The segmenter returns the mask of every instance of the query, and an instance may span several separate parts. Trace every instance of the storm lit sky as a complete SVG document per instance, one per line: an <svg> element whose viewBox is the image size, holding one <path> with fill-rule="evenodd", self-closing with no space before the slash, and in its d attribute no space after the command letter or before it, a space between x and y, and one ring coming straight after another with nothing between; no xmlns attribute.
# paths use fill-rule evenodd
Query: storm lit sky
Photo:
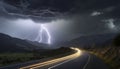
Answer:
<svg viewBox="0 0 120 69"><path fill-rule="evenodd" d="M40 35L41 25L42 25L48 30L46 32L45 28L44 31L42 33L42 42L47 42L48 38L47 32L48 31L50 35L51 39L50 39L52 44L53 43L70 40L81 36L94 34L117 33L120 31L120 12L120 1L118 0L0 0L0 33L3 33L17 38L30 40L33 41L39 41L40 39L41 33ZM36 38L40 37L39 38L39 39Z"/></svg>

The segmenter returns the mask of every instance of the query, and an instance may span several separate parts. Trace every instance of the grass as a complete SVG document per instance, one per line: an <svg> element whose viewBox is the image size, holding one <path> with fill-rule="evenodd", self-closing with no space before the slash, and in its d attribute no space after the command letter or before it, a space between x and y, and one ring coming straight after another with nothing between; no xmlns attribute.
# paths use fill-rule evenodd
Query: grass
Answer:
<svg viewBox="0 0 120 69"><path fill-rule="evenodd" d="M41 59L45 58L54 57L61 57L75 52L71 49L69 48L60 48L58 49L50 50L43 52L36 51L29 53L0 53L0 67L3 66L10 65L11 64L15 64L28 61Z"/></svg>
<svg viewBox="0 0 120 69"><path fill-rule="evenodd" d="M11 64L15 64L15 63L28 61L33 59L34 55L33 57L33 53L3 53L1 54L0 55L0 66Z"/></svg>

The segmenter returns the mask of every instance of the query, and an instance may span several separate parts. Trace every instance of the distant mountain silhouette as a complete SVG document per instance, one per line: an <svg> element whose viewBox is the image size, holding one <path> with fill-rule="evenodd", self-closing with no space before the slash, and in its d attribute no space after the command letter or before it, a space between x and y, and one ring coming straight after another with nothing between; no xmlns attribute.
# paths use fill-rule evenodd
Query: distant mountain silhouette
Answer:
<svg viewBox="0 0 120 69"><path fill-rule="evenodd" d="M0 52L29 52L35 50L39 50L40 51L41 50L42 52L43 48L40 43L35 42L38 44L36 46L35 44L33 41L34 44L30 44L33 42L29 43L31 42L27 40L17 39L19 38L14 38L4 34L0 33Z"/></svg>
<svg viewBox="0 0 120 69"><path fill-rule="evenodd" d="M70 46L76 46L85 47L95 45L99 47L100 45L100 47L110 45L113 41L114 37L115 39L116 34L114 33L110 33L108 34L99 34L95 35L83 36L80 37L67 42L63 43L63 45Z"/></svg>

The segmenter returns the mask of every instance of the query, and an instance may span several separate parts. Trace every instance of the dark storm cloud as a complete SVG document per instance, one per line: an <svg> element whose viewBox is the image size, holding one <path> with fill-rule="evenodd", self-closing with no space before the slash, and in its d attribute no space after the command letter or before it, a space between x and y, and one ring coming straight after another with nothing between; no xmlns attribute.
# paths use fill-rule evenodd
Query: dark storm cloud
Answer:
<svg viewBox="0 0 120 69"><path fill-rule="evenodd" d="M51 15L56 15L60 13L58 12L53 12L48 9L41 9L43 10L36 9L38 10L34 9L33 11L31 10L28 9L30 8L25 8L23 7L22 9L13 5L9 4L4 1L0 1L0 17L10 19L14 19L12 20L20 18L25 19L29 19L29 18L35 21L39 21L43 22L46 21L44 22L51 21L53 19L54 19L56 18Z"/></svg>
<svg viewBox="0 0 120 69"><path fill-rule="evenodd" d="M8 13L12 13L22 15L20 16L24 15L24 17L27 17L37 20L38 17L38 20L49 21L50 20L55 19L62 16L70 15L86 13L93 11L94 11L98 10L103 12L105 13L104 16L109 17L119 17L120 11L119 6L120 8L119 2L120 4L120 1L118 0L3 0L5 4L13 6L10 9L7 5L5 8L5 9Z"/></svg>
<svg viewBox="0 0 120 69"><path fill-rule="evenodd" d="M51 26L50 31L54 32L54 37L58 39L69 39L75 37L75 35L81 35L101 33L108 33L113 32L116 30L117 30L116 32L118 32L120 24L119 25L120 17L120 1L118 0L1 0L0 3L0 21L4 22L7 21L8 23L10 22L6 20L13 20L13 21L17 19L24 19L28 20L30 19L35 23L52 23L53 20L55 24L56 25ZM7 19L3 21L2 21L3 19ZM2 27L2 23L0 26L1 27ZM113 19L113 21L110 20ZM52 31L51 29L52 27ZM62 20L64 21L61 21ZM60 27L62 28L59 28Z"/></svg>

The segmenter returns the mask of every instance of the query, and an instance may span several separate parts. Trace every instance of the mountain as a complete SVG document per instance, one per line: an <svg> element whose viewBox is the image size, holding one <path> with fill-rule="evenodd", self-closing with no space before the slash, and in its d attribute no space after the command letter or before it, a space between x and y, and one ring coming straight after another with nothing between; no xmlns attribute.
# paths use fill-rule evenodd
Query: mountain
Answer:
<svg viewBox="0 0 120 69"><path fill-rule="evenodd" d="M29 43L38 47L40 47L44 49L54 49L56 48L52 45L47 44L43 43L40 43L36 41L26 41Z"/></svg>
<svg viewBox="0 0 120 69"><path fill-rule="evenodd" d="M4 34L0 33L0 52L30 52L36 50L43 51L43 48L39 42L37 45L29 43L31 42L27 40L17 39L19 38L14 38ZM34 43L34 42L33 41L33 43Z"/></svg>
<svg viewBox="0 0 120 69"><path fill-rule="evenodd" d="M74 46L87 47L94 45L98 47L106 46L111 44L113 41L113 40L117 34L115 33L110 33L108 34L100 34L94 35L82 36L75 39L71 40L67 42L62 43L63 46Z"/></svg>

